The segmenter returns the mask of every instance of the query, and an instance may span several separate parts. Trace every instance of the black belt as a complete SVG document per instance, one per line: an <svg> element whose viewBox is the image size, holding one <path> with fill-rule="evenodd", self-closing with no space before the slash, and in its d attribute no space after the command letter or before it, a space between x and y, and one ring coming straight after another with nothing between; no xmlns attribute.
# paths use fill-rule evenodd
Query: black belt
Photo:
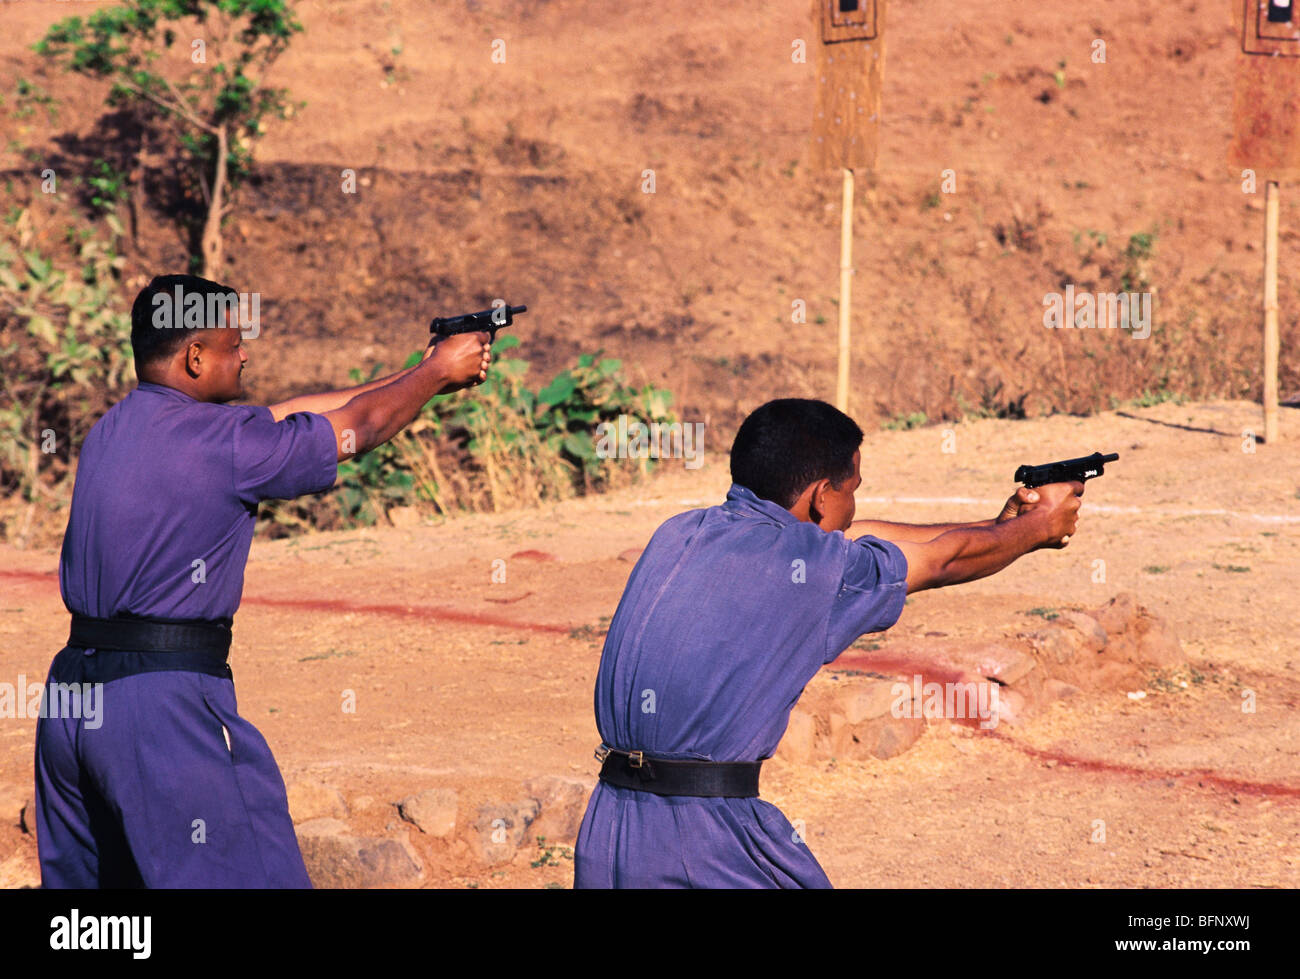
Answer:
<svg viewBox="0 0 1300 979"><path fill-rule="evenodd" d="M227 662L232 637L230 620L174 620L140 617L97 618L73 613L70 634L64 651L55 661L51 678L57 681L86 682L107 682L120 677L149 672L179 670L197 672L229 679L232 674ZM63 655L86 649L113 652L112 656Z"/></svg>
<svg viewBox="0 0 1300 979"><path fill-rule="evenodd" d="M67 645L85 648L147 652L173 652L188 651L227 658L232 639L231 626L223 621L197 620L172 620L141 618L99 618L73 613L70 634Z"/></svg>
<svg viewBox="0 0 1300 979"><path fill-rule="evenodd" d="M626 752L602 746L596 752L596 758L602 761L600 780L614 786L665 796L752 798L759 796L759 776L762 762L723 762L665 759L647 756L642 751Z"/></svg>

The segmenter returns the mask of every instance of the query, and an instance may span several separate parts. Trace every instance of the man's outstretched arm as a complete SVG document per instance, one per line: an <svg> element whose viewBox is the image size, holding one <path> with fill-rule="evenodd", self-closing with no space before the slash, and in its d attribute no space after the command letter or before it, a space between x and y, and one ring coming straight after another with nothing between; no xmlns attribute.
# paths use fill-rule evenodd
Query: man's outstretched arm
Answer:
<svg viewBox="0 0 1300 979"><path fill-rule="evenodd" d="M1035 490L1021 487L1007 501L997 518L961 523L913 524L879 520L854 520L845 535L854 539L867 535L894 542L926 543L952 531L991 527L1017 517L1022 507L1038 502L1039 496Z"/></svg>
<svg viewBox="0 0 1300 979"><path fill-rule="evenodd" d="M268 406L275 421L279 422L290 414L297 412L310 412L324 414L342 407L355 397L393 383L405 377L416 369L417 365L363 384L339 390L298 396L277 404ZM425 350L422 360L427 360L435 350L436 337Z"/></svg>
<svg viewBox="0 0 1300 979"><path fill-rule="evenodd" d="M435 395L457 390L480 382L485 378L490 361L490 338L486 332L458 334L438 344L432 355L397 378L379 386L372 386L351 398L342 406L322 413L334 429L339 461L363 454L386 442L417 417L424 405Z"/></svg>
<svg viewBox="0 0 1300 979"><path fill-rule="evenodd" d="M390 384L408 375L416 367L412 367L355 387L326 392L298 396L283 402L268 406L275 421L279 421L296 412L310 412L323 414L341 407L356 396Z"/></svg>
<svg viewBox="0 0 1300 979"><path fill-rule="evenodd" d="M1042 486L1037 492L1043 503L1027 509L1015 517L986 527L959 527L926 542L895 541L907 561L907 589L909 593L971 581L996 573L1030 551L1045 547L1063 547L1075 531L1084 485L1078 482Z"/></svg>

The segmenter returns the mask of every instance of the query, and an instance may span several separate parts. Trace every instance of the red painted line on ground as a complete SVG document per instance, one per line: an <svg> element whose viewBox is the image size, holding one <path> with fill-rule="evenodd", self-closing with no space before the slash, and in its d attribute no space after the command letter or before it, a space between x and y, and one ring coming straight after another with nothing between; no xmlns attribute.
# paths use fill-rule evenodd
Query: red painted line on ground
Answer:
<svg viewBox="0 0 1300 979"><path fill-rule="evenodd" d="M354 613L392 616L410 619L445 621L471 625L504 628L550 634L567 635L573 630L571 626L541 623L523 622L499 616L430 606L356 603L341 600L319 599L299 599L251 596L242 598L241 605L293 609L311 612ZM0 570L0 578L5 578L50 585L57 590L58 580L56 573L15 570Z"/></svg>
<svg viewBox="0 0 1300 979"><path fill-rule="evenodd" d="M1091 772L1114 774L1151 780L1196 781L1199 788L1209 785L1240 794L1287 798L1300 798L1300 786L1271 782L1259 782L1222 775L1208 769L1188 769L1172 770L1154 769L1076 756L1023 744L998 731L988 730L980 733L994 737L1031 757L1056 761L1059 765Z"/></svg>
<svg viewBox="0 0 1300 979"><path fill-rule="evenodd" d="M0 570L0 577L43 583L48 583L52 582L57 584L57 572L39 572L19 570Z"/></svg>
<svg viewBox="0 0 1300 979"><path fill-rule="evenodd" d="M489 614L483 614L429 606L355 603L341 600L258 597L244 597L240 605L297 609L314 612L356 613L382 615L421 620L436 620L554 634L568 635L574 627L542 623L523 622Z"/></svg>

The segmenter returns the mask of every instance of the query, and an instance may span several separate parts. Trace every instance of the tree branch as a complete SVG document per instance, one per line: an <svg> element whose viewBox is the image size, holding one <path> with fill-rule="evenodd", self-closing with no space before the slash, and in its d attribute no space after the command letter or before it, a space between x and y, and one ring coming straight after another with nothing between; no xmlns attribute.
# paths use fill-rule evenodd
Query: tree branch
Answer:
<svg viewBox="0 0 1300 979"><path fill-rule="evenodd" d="M204 122L187 109L183 102L179 105L173 105L162 99L146 89L132 83L118 80L118 84L155 104L171 115L179 115L197 128L215 135L216 128Z"/></svg>
<svg viewBox="0 0 1300 979"><path fill-rule="evenodd" d="M216 131L215 127L202 122L189 108L186 102L170 81L163 74L159 76L179 105L187 107L185 109L187 117L193 124L202 128L215 135Z"/></svg>

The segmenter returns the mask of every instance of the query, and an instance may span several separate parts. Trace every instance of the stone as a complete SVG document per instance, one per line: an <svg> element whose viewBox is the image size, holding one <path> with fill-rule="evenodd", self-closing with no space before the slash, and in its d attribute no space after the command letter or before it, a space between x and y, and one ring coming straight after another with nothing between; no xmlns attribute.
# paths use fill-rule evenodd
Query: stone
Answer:
<svg viewBox="0 0 1300 979"><path fill-rule="evenodd" d="M831 712L828 719L830 730L830 748L832 757L842 757L847 755L853 738L853 730L848 724L844 714L837 712Z"/></svg>
<svg viewBox="0 0 1300 979"><path fill-rule="evenodd" d="M32 794L29 788L10 785L0 785L0 825L9 826L22 826L24 821L24 811L29 808Z"/></svg>
<svg viewBox="0 0 1300 979"><path fill-rule="evenodd" d="M1084 641L1084 648L1093 653L1099 652L1106 646L1109 639L1108 633L1095 618L1086 614L1069 610L1064 610L1059 613L1060 621L1071 626L1080 633Z"/></svg>
<svg viewBox="0 0 1300 979"><path fill-rule="evenodd" d="M349 836L347 825L340 820L331 818L318 818L296 826L299 843L313 886L320 888L367 888L389 886L409 886L420 879L420 870L401 843L392 839Z"/></svg>
<svg viewBox="0 0 1300 979"><path fill-rule="evenodd" d="M1125 632L1138 614L1137 605L1130 593L1120 593L1112 598L1106 605L1093 612L1091 616L1110 637Z"/></svg>
<svg viewBox="0 0 1300 979"><path fill-rule="evenodd" d="M796 765L809 764L815 759L817 730L815 718L807 711L795 708L790 713L788 726L775 754L776 757Z"/></svg>
<svg viewBox="0 0 1300 979"><path fill-rule="evenodd" d="M971 649L967 659L973 669L980 677L994 679L1008 685L1018 683L1038 666L1033 657L1020 650L1000 644L982 644Z"/></svg>
<svg viewBox="0 0 1300 979"><path fill-rule="evenodd" d="M532 798L508 804L498 803L481 806L473 826L474 839L481 861L490 866L509 862L528 837L530 827L540 813L540 804Z"/></svg>
<svg viewBox="0 0 1300 979"><path fill-rule="evenodd" d="M840 698L841 708L848 723L855 727L863 722L889 714L896 698L893 692L895 681L887 680L872 680L865 683L852 685L842 693Z"/></svg>
<svg viewBox="0 0 1300 979"><path fill-rule="evenodd" d="M1052 626L1022 635L1031 644L1039 658L1046 664L1048 672L1054 672L1054 667L1074 663L1080 656L1085 647L1085 639L1076 629Z"/></svg>
<svg viewBox="0 0 1300 979"><path fill-rule="evenodd" d="M341 794L332 786L318 780L304 779L292 782L287 787L289 810L295 824L321 818L343 819L348 815L348 808Z"/></svg>
<svg viewBox="0 0 1300 979"><path fill-rule="evenodd" d="M544 839L550 843L575 841L589 801L597 780L593 778L583 778L553 775L534 778L525 783L525 792L540 805L540 813L530 829L535 839Z"/></svg>
<svg viewBox="0 0 1300 979"><path fill-rule="evenodd" d="M1004 724L1016 724L1024 717L1028 707L1028 703L1025 697L1017 691L1008 687L1000 687L998 691L998 705L996 713L996 721L991 717L978 719L975 723L983 729L993 729Z"/></svg>
<svg viewBox="0 0 1300 979"><path fill-rule="evenodd" d="M854 733L860 745L860 750L878 759L887 759L895 756L906 750L919 739L924 732L926 725L925 718L918 716L907 718L897 718L887 715L864 723L855 728Z"/></svg>
<svg viewBox="0 0 1300 979"><path fill-rule="evenodd" d="M431 788L406 798L396 803L402 819L413 824L423 833L438 838L447 838L454 835L457 823L458 795L455 790L446 788Z"/></svg>

